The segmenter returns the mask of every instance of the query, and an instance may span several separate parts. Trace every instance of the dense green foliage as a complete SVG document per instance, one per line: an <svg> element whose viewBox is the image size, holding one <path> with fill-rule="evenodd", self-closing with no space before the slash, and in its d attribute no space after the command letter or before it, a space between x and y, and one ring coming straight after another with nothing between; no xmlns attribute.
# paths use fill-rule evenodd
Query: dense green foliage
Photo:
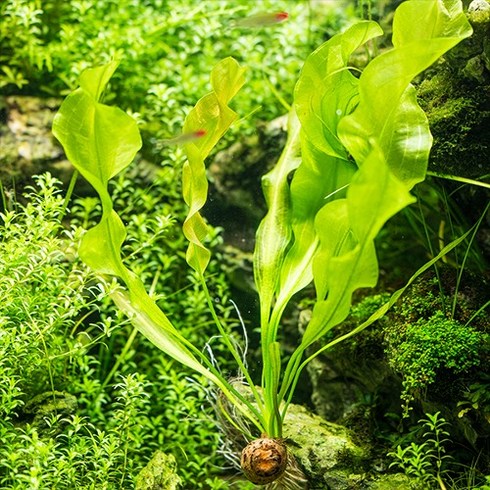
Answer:
<svg viewBox="0 0 490 490"><path fill-rule="evenodd" d="M355 50L382 32L378 24L372 21L360 22L326 42L307 59L295 89L294 108L290 115L288 142L276 167L264 177L264 189L269 211L258 229L254 261L255 278L261 305L262 395L257 391L235 346L229 340L214 309L204 276L211 255L204 243L207 235L206 225L199 212L208 196L204 160L237 116L227 105L244 83L243 70L232 57L220 61L211 72L212 91L201 99L187 117L183 128L184 134L203 129L204 137L184 144L187 159L183 171L183 194L190 211L184 223L184 233L190 242L186 259L199 277L211 312L220 334L252 389L257 404L253 406L175 326L147 293L142 279L123 263L121 247L126 237L126 230L107 189L109 181L128 166L141 146L141 139L135 121L119 109L101 103L101 96L117 67L116 61L84 71L80 77L80 87L67 97L53 122L53 132L63 146L69 159L100 195L102 207L102 220L82 237L80 256L100 277L113 276L124 284L109 294L121 310L125 311L139 330L158 347L179 362L205 376L220 388L233 405L263 433L276 437L282 437L282 423L304 363L302 357L308 347L348 316L352 294L357 288L375 286L379 274L373 239L387 220L415 200L408 191L424 178L431 141L426 118L416 101L410 80L472 31L458 1L450 1L447 6L413 0L400 6L394 18L393 39L394 47L371 61L358 79L349 70L349 58ZM291 297L313 280L317 295L311 319L282 376L281 350L277 337L282 314ZM422 28L419 19L420 9L424 11Z"/></svg>
<svg viewBox="0 0 490 490"><path fill-rule="evenodd" d="M428 386L436 381L436 374L447 371L454 375L468 372L472 368L479 366L485 349L488 344L488 336L468 326L463 325L457 321L446 318L442 312L438 311L427 319L421 318L414 322L405 325L403 329L394 329L387 335L388 349L387 353L390 364L394 370L402 375L403 381L403 390L402 397L407 412L411 401L416 395L420 396Z"/></svg>
<svg viewBox="0 0 490 490"><path fill-rule="evenodd" d="M414 476L418 482L417 489L424 490L439 488L439 483L443 481L443 476L447 471L447 463L450 458L446 453L446 446L450 442L448 429L448 424L438 411L434 414L426 414L426 418L419 420L414 437L419 440L406 446L397 445L396 450L388 454L394 460L390 466L394 466L403 470L407 475Z"/></svg>
<svg viewBox="0 0 490 490"><path fill-rule="evenodd" d="M456 1L444 0L448 11L436 9L437 2L411 0L400 10L394 29L394 47L372 61L359 78L359 48L367 46L368 58L378 52L369 38L381 32L374 22L359 23L319 47L307 60L292 98L293 87L307 53L345 24L352 7L317 7L315 2L283 2L293 21L270 29L240 30L232 22L248 14L249 1L147 0L61 2L57 0L6 0L0 4L0 86L4 94L67 94L81 74L81 85L55 125L71 159L102 196L74 200L68 216L57 183L49 175L37 178L37 188L28 190L25 205L10 202L5 193L0 240L0 355L0 485L10 488L129 488L156 449L175 457L184 489L230 488L222 479L219 433L212 417L206 377L220 386L259 430L278 436L309 346L322 349L319 339L335 344L379 319L404 291L370 298L350 310L352 291L376 283L378 270L373 241L383 222L413 200L408 191L423 178L431 140L425 117L417 105L409 80L470 31ZM232 121L237 120L225 140L253 131L256 118L271 119L288 109L292 105L288 145L276 168L264 177L264 189L270 210L258 234L255 273L262 304L263 392L254 391L256 406L236 392L228 378L247 373L233 330L238 324L220 262L220 235L198 214L208 194L204 162ZM455 376L477 368L487 335L440 313L413 322L391 332L389 354L393 369L402 375L406 406L445 371ZM398 467L431 485L443 472L445 423L437 414L419 422L427 429L419 444L398 447ZM288 300L313 280L317 294L312 320L288 366L282 357L280 319ZM455 223L445 244L436 223L419 225L419 241L428 240L431 260L410 281L463 240L448 243L468 229L467 222ZM469 386L459 406L461 416L470 416L488 406L485 378ZM206 137L182 149L165 146L164 139L197 127L207 129ZM153 343L146 341L105 296L109 292ZM76 256L83 229L91 229L82 241L81 257L105 277L92 277ZM119 285L106 276L114 273L129 285L128 296L113 294ZM350 322L336 339L332 330L351 310ZM142 142L143 146L135 170L126 170ZM80 133L98 137L91 148L86 138L69 140ZM192 109L197 99L208 90L210 67L213 90ZM362 2L369 15L385 8ZM448 205L448 196L421 205ZM390 247L390 229L377 242ZM161 354L155 344L192 370ZM263 0L263 9L277 9L277 3ZM234 97L233 106L244 119L239 119L226 104ZM234 55L235 61L218 62L224 55ZM437 236L440 254L429 241ZM227 116L213 119L217 107ZM103 216L98 235L91 232ZM115 103L127 113L104 104ZM191 211L184 211L182 194ZM390 90L378 90L385 81ZM184 167L183 190L179 181ZM158 161L158 168L144 160Z"/></svg>
<svg viewBox="0 0 490 490"><path fill-rule="evenodd" d="M256 109L259 118L269 120L281 114L285 109L274 95L276 91L288 100L304 58L324 36L338 31L354 14L351 6L321 7L316 12L314 3L290 0L281 3L281 8L288 11L292 21L277 28L248 30L233 28L233 21L250 14L251 4L246 0L213 0L209 2L172 0L122 0L91 0L67 2L56 0L7 0L0 3L0 85L6 93L35 93L57 95L76 88L79 75L88 67L103 64L114 58L121 59L120 68L111 82L111 89L106 100L116 100L119 105L135 114L141 125L155 140L147 149L152 152L159 152L158 140L178 132L181 128L186 114L201 95L206 92L210 67L226 55L232 55L249 68L249 82L240 101L243 116ZM260 9L277 10L277 1L261 0ZM251 127L246 122L241 131L250 131Z"/></svg>
<svg viewBox="0 0 490 490"><path fill-rule="evenodd" d="M135 339L131 328L107 303L98 315L94 304L104 299L75 254L80 235L78 225L93 222L98 211L93 198L80 199L72 208L72 228L62 231L63 201L58 181L43 175L25 197L26 204L12 203L13 210L2 216L0 255L2 270L0 289L3 299L1 310L0 407L2 418L0 425L0 487L5 488L123 488L131 485L138 472L149 460L154 450L161 449L176 457L180 475L190 488L226 488L211 472L219 445L218 434L209 412L203 411L207 395L198 382L189 385L186 371L161 357L160 351L140 338ZM189 276L180 276L185 246L176 217L179 212L172 201L174 178L172 166L159 171L152 189L145 189L140 177L120 177L113 187L116 204L129 203L121 212L133 234L125 249L131 255L138 271L160 300L170 296L169 309L177 324L195 344L202 346L211 335L207 310L203 304L202 294ZM209 266L213 274L211 289L221 300L216 306L227 328L231 327L227 287L214 259ZM157 278L149 270L151 256L163 258L161 271ZM224 370L226 364L219 352L222 348L217 340L212 344L214 354ZM172 241L161 239L172 236ZM155 219L155 210L161 218Z"/></svg>
<svg viewBox="0 0 490 490"><path fill-rule="evenodd" d="M78 237L74 231L62 233L61 219L63 211L63 199L54 179L48 175L37 179L38 186L29 190L29 201L25 207L13 202L14 209L1 215L0 246L0 284L2 300L0 308L0 385L1 399L0 412L4 421L15 417L18 407L22 406L26 394L31 396L52 389L63 389L65 385L64 377L70 369L69 356L83 352L83 345L75 335L81 314L91 309L94 298L90 299L85 294L88 273L78 260L74 260L75 244Z"/></svg>

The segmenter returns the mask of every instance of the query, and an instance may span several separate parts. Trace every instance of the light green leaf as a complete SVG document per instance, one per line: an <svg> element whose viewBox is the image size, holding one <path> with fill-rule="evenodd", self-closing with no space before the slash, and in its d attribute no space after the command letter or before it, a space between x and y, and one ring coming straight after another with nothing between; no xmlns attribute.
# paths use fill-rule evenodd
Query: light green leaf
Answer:
<svg viewBox="0 0 490 490"><path fill-rule="evenodd" d="M207 227L199 212L206 202L208 189L204 160L212 149L237 117L236 113L227 105L244 83L244 71L232 57L223 60L214 67L211 76L212 92L200 99L187 117L184 126L184 134L199 130L205 130L205 135L197 140L187 143L184 148L187 155L187 161L184 165L183 172L183 196L186 203L189 207L188 215L183 226L184 233L189 242L186 258L189 265L195 270L202 275L209 262L210 253L203 243L207 235Z"/></svg>
<svg viewBox="0 0 490 490"><path fill-rule="evenodd" d="M296 169L300 162L298 157L299 147L299 137L300 125L295 113L291 111L289 115L288 132L288 138L283 152L279 160L272 170L262 177L262 187L268 208L268 212L260 224L256 234L256 244L254 252L254 269L255 281L260 298L262 323L263 328L267 328L274 297L278 287L283 258L291 237L290 214L291 210L288 178L292 171Z"/></svg>
<svg viewBox="0 0 490 490"><path fill-rule="evenodd" d="M104 195L107 181L128 166L141 146L141 138L135 121L128 115L118 108L110 107L99 102L99 98L108 80L117 66L116 62L112 62L107 65L94 69L86 70L81 77L82 86L69 95L64 101L53 121L53 133L63 146L69 160L75 167L95 188L99 194Z"/></svg>
<svg viewBox="0 0 490 490"><path fill-rule="evenodd" d="M374 245L374 239L383 225L388 219L414 200L404 185L392 174L379 149L375 147L360 169L353 177L347 192L347 198L329 203L316 215L315 226L320 242L319 250L313 261L313 272L318 300L314 308L312 318L305 332L303 340L305 344L309 344L325 334L328 330L347 317L350 308L352 292L361 287L372 287L376 284L378 276L378 268Z"/></svg>
<svg viewBox="0 0 490 490"><path fill-rule="evenodd" d="M435 38L445 38L447 43L446 51L450 49L464 38L471 34L471 28L463 11L461 0L437 0L433 1L421 0L404 1L398 8L393 21L393 46L398 47L416 40L423 41L431 41Z"/></svg>
<svg viewBox="0 0 490 490"><path fill-rule="evenodd" d="M113 75L119 65L119 61L112 61L104 65L98 67L86 69L79 77L79 82L80 88L87 92L94 101L99 101L106 87Z"/></svg>
<svg viewBox="0 0 490 490"><path fill-rule="evenodd" d="M138 330L156 346L174 359L186 366L205 376L213 382L218 385L220 384L214 375L207 370L203 365L199 363L192 353L185 346L186 341L180 335L163 313L147 295L145 290L143 295L138 298L133 288L133 292L129 294L122 289L111 292L111 297L121 311L125 313Z"/></svg>
<svg viewBox="0 0 490 490"><path fill-rule="evenodd" d="M358 81L347 69L349 58L356 49L370 39L381 34L381 29L375 22L365 21L352 26L343 33L333 37L312 53L307 59L295 88L295 98L294 105L301 123L301 164L296 171L291 183L291 222L292 236L291 245L284 260L280 276L276 316L279 316L282 310L293 295L310 283L313 277L312 262L318 243L317 235L314 225L316 213L331 200L342 198L356 168L337 136L337 126L342 117L351 112L357 103Z"/></svg>
<svg viewBox="0 0 490 490"><path fill-rule="evenodd" d="M338 134L341 141L358 163L362 162L370 152L370 139L375 138L397 176L411 186L424 179L426 165L422 163L427 158L418 158L417 154L428 155L431 142L425 117L415 101L415 95L409 85L411 80L433 63L448 50L473 32L462 10L462 6L460 0L409 0L401 4L395 14L393 29L393 41L395 48L376 57L364 70L359 80L359 104L354 112L340 121L338 128ZM404 123L407 140L403 139L397 124ZM387 158L391 156L402 156L402 160Z"/></svg>
<svg viewBox="0 0 490 490"><path fill-rule="evenodd" d="M340 119L353 110L357 102L357 89L358 81L347 69L348 62L351 55L356 49L374 37L381 35L382 31L377 23L369 21L364 21L353 25L343 33L334 36L309 55L304 65L294 91L294 105L307 139L320 151L334 157L346 158L347 155L337 136L337 125Z"/></svg>
<svg viewBox="0 0 490 490"><path fill-rule="evenodd" d="M113 299L121 310L128 314L139 331L166 353L183 364L203 374L219 385L223 384L214 374L201 365L195 356L195 348L183 337L179 333L145 290L144 286L140 279L124 265L121 256L121 247L126 235L123 223L112 207L112 202L107 190L108 180L129 165L142 144L136 122L121 110L101 104L98 99L118 64L110 63L103 67L87 70L81 76L81 86L66 98L54 120L53 132L62 144L69 159L94 187L99 194L102 202L103 212L100 223L86 232L82 239L79 250L81 259L99 275L111 275L120 278L128 288L128 293L122 287L113 295Z"/></svg>
<svg viewBox="0 0 490 490"><path fill-rule="evenodd" d="M97 225L90 229L83 235L79 248L79 254L81 259L91 268L96 272L100 274L105 274L114 275L122 278L126 278L126 269L122 261L120 253L121 248L126 236L125 227L116 212L112 211L105 215Z"/></svg>

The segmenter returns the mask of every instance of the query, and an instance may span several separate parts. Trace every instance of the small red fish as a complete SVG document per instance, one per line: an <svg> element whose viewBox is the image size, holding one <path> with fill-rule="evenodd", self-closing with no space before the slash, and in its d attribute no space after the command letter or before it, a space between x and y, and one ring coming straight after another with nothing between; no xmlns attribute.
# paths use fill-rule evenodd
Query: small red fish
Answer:
<svg viewBox="0 0 490 490"><path fill-rule="evenodd" d="M208 133L203 128L195 131L184 133L173 138L167 139L163 139L161 142L167 145L174 145L185 144L191 142L204 136Z"/></svg>
<svg viewBox="0 0 490 490"><path fill-rule="evenodd" d="M288 19L289 15L287 12L281 11L282 12L268 13L258 13L235 21L234 26L239 27L259 27L271 25L279 23L284 21Z"/></svg>

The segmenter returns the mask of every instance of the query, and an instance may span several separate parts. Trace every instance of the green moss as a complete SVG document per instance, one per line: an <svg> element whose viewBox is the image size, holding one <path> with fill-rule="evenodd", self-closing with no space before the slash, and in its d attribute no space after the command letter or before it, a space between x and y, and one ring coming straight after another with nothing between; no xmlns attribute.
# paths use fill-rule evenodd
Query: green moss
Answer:
<svg viewBox="0 0 490 490"><path fill-rule="evenodd" d="M466 372L480 365L483 347L488 339L487 335L451 319L446 318L442 312L438 311L427 320L421 319L406 326L403 332L398 332L389 336L388 360L392 368L403 376L403 386L402 399L404 400L406 413L408 413L408 406L415 396L421 393L430 385L435 382L438 375L442 370L450 371L452 375Z"/></svg>
<svg viewBox="0 0 490 490"><path fill-rule="evenodd" d="M419 100L428 117L431 131L434 137L434 141L430 157L429 170L472 178L478 177L489 172L490 150L490 135L488 128L490 117L490 91L488 85L474 85L462 79L447 69L424 81L419 88Z"/></svg>
<svg viewBox="0 0 490 490"><path fill-rule="evenodd" d="M146 467L141 471L136 480L135 489L138 490L153 490L162 489L173 490L177 489L181 481L176 472L177 467L175 459L172 455L167 455L161 451L157 451L152 458Z"/></svg>

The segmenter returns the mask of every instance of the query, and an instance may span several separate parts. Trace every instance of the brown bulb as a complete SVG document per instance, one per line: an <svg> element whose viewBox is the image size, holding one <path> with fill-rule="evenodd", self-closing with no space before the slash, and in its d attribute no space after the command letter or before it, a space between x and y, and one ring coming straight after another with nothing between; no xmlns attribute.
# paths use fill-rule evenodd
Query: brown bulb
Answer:
<svg viewBox="0 0 490 490"><path fill-rule="evenodd" d="M249 443L243 450L241 456L241 467L247 479L256 484L263 485L274 481L282 475L286 469L288 456L286 446L280 440L267 438L260 438Z"/></svg>

